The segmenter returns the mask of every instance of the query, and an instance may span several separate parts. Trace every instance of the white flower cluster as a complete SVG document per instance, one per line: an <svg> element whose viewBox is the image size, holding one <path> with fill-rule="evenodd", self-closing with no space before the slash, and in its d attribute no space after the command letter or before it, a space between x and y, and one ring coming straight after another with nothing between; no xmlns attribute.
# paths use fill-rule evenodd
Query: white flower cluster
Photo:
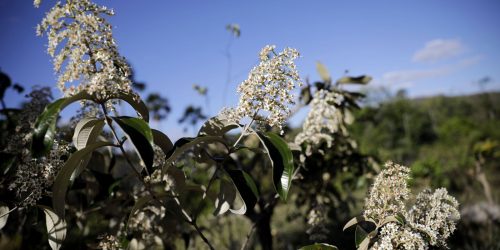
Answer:
<svg viewBox="0 0 500 250"><path fill-rule="evenodd" d="M70 150L70 145L61 145L55 140L53 148L48 156L40 159L34 159L28 154L23 154L17 166L15 180L9 185L9 189L15 191L20 199L19 205L23 207L36 205L36 203L47 191L51 187L58 172L65 163L64 158L69 156Z"/></svg>
<svg viewBox="0 0 500 250"><path fill-rule="evenodd" d="M9 185L9 189L15 191L17 195L21 200L19 206L26 206L34 205L42 196L48 187L52 185L56 174L65 162L60 158L69 155L69 145L60 145L56 139L53 148L48 156L41 159L32 159L30 149L32 133L36 119L50 101L51 97L51 93L49 88L41 88L35 89L28 95L31 99L24 107L18 118L18 124L15 129L16 133L11 135L7 144L6 152L17 156L18 163L15 175L15 179Z"/></svg>
<svg viewBox="0 0 500 250"><path fill-rule="evenodd" d="M291 48L286 48L280 53L275 53L275 46L268 45L261 50L260 55L260 61L259 65L253 68L249 74L248 78L239 85L238 90L240 94L239 105L232 113L232 120L238 122L245 117L253 119L259 115L263 117L258 122L282 129L284 123L290 114L290 110L289 106L294 104L294 96L291 91L302 84L294 62L299 56L299 52Z"/></svg>
<svg viewBox="0 0 500 250"><path fill-rule="evenodd" d="M298 145L306 144L306 154L307 156L311 155L313 148L319 146L322 142L326 142L329 149L332 145L333 139L333 134L341 130L346 130L343 126L344 115L341 110L334 105L340 105L343 100L343 96L337 93L326 90L320 90L315 92L314 97L310 105L310 110L303 125L303 129L296 137L294 142Z"/></svg>
<svg viewBox="0 0 500 250"><path fill-rule="evenodd" d="M449 195L445 188L436 189L433 193L429 190L425 190L418 194L415 203L408 212L405 208L406 201L409 199L409 192L406 182L409 178L409 168L389 162L377 177L366 201L364 215L374 220L378 223L390 216L403 215L406 221L404 225L399 224L392 222L383 225L380 233L372 248L375 249L427 249L431 246L446 247L446 240L453 232L456 228L456 222L460 219L460 214L458 210L459 205L455 198Z"/></svg>
<svg viewBox="0 0 500 250"><path fill-rule="evenodd" d="M409 170L407 167L391 162L387 162L384 169L377 176L368 196L365 200L365 206L364 215L377 221L380 221L389 216L406 212L405 203L409 197L410 191L407 186L407 181L409 178Z"/></svg>
<svg viewBox="0 0 500 250"><path fill-rule="evenodd" d="M377 240L370 249L377 250L393 250L397 249L412 250L423 250L428 249L427 244L420 234L413 231L406 227L401 226L395 223L388 223L382 228Z"/></svg>
<svg viewBox="0 0 500 250"><path fill-rule="evenodd" d="M460 218L460 214L458 210L459 205L455 198L449 195L445 188L439 188L432 193L430 190L424 190L418 195L414 206L409 210L409 219L412 223L414 228L426 234L430 239L430 244L433 245L446 246L446 240L453 232L456 228L456 223Z"/></svg>
<svg viewBox="0 0 500 250"><path fill-rule="evenodd" d="M124 58L119 55L112 33L111 26L104 17L114 15L113 11L103 6L96 5L88 0L68 0L64 4L58 3L48 12L43 20L37 27L37 34L41 36L46 32L48 36L48 53L53 57L54 69L59 74L58 81L58 86L66 96L75 94L81 91L86 91L90 94L94 94L100 99L119 92L131 92L130 70ZM68 83L79 82L78 86L72 85L68 87ZM34 1L36 7L40 1Z"/></svg>

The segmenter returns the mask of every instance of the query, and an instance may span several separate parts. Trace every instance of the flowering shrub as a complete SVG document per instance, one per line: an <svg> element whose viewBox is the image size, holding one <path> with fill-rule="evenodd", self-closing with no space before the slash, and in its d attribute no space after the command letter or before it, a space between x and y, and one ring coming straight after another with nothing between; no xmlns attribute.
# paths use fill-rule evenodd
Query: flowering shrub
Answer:
<svg viewBox="0 0 500 250"><path fill-rule="evenodd" d="M156 97L152 106L145 103L133 90L132 74L126 61L118 52L107 17L114 11L86 0L68 0L56 4L46 15L37 29L38 35L48 35L48 52L52 57L63 97L54 101L47 88L35 89L30 95L31 99L16 118L14 130L2 151L3 169L2 183L7 183L11 198L1 201L0 229L11 216L25 227L27 218L40 220L34 211L42 211L45 216L45 238L52 249L58 249L73 238L93 239L82 243L87 247L106 249L134 249L200 247L195 241L201 239L207 248L215 249L210 226L206 221L207 216L221 217L225 214L245 215L251 222L245 241L237 242L242 249L250 248L252 235L255 230L263 249L272 249L270 222L275 208L280 201L291 201L307 208L309 229L304 229L313 241L321 241L329 238L330 231L324 223L334 204L350 205L346 190L353 190L356 181L365 179L364 174L372 170L367 157L361 157L345 126L353 122L350 110L356 108L361 94L344 90L340 86L347 83L367 84L370 77L343 77L334 83L323 65L317 65L324 82L316 82L315 93L309 84L301 89L301 105L312 107L301 131L293 138L287 132L286 121L293 113L292 107L296 101L294 90L303 86L294 62L299 58L298 50L286 48L279 52L274 45L265 46L259 54L260 61L238 88L240 99L237 107L224 109L216 116L206 120L196 137L184 137L173 143L166 134L149 126L150 111L157 120L165 115L156 112L169 109L166 100ZM358 245L362 248L390 249L423 249L429 246L445 246L446 240L455 229L458 203L443 189L423 192L417 196L417 203L408 212L405 207L410 193L406 185L409 169L389 162L376 179L366 201L363 220L376 224L376 229L368 233L359 225L357 231L365 233ZM83 106L66 127L57 125L59 114L67 105L80 102ZM115 108L123 102L129 104L137 113L136 117L120 116ZM334 246L319 243L303 249L334 249ZM324 188L333 178L340 184L333 189ZM339 170L324 166L333 162L339 165ZM291 191L292 183L298 189L295 195ZM361 222L358 217L346 226ZM238 137L228 132L238 130ZM34 2L37 7L41 4L39 0Z"/></svg>

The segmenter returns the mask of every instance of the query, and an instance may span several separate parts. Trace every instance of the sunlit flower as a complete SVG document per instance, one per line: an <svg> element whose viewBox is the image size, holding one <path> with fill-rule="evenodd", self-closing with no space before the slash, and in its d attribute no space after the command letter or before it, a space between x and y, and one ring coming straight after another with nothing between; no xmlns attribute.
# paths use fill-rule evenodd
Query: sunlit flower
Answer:
<svg viewBox="0 0 500 250"><path fill-rule="evenodd" d="M295 103L292 91L294 89L302 84L295 65L294 60L298 58L299 54L297 50L289 48L285 48L282 52L278 53L274 51L275 46L268 45L261 50L260 55L261 61L258 66L254 67L249 74L248 78L239 85L238 90L240 94L239 106L234 111L233 116L235 120L240 120L245 117L253 119L258 115L262 117L259 122L282 129L283 124L290 114L290 110L289 106Z"/></svg>
<svg viewBox="0 0 500 250"><path fill-rule="evenodd" d="M53 57L54 69L58 75L58 86L65 95L72 95L84 90L101 98L120 92L131 92L131 83L129 79L130 70L124 58L120 56L113 38L111 26L104 17L113 15L113 11L105 7L93 3L88 0L79 0L77 1L67 1L63 4L57 3L47 14L37 28L37 34L42 35L46 33L48 37L48 45L47 52ZM35 6L40 3L35 0ZM76 85L69 85L72 83L79 83Z"/></svg>
<svg viewBox="0 0 500 250"><path fill-rule="evenodd" d="M460 218L460 214L458 210L459 205L455 198L449 195L445 188L441 188L434 191L434 194L429 190L424 190L418 195L414 206L409 210L409 219L414 227L429 236L432 245L446 246L446 239L453 233L456 228L456 223Z"/></svg>
<svg viewBox="0 0 500 250"><path fill-rule="evenodd" d="M399 213L405 213L405 203L409 197L410 191L407 186L407 181L409 178L409 168L391 162L387 162L384 169L378 174L365 202L365 208L364 215L377 221L380 221L389 216L398 214Z"/></svg>
<svg viewBox="0 0 500 250"><path fill-rule="evenodd" d="M399 249L404 250L424 250L429 248L423 237L419 233L415 232L408 228L402 226L395 223L389 223L383 226L377 240L370 249L379 250L395 250Z"/></svg>

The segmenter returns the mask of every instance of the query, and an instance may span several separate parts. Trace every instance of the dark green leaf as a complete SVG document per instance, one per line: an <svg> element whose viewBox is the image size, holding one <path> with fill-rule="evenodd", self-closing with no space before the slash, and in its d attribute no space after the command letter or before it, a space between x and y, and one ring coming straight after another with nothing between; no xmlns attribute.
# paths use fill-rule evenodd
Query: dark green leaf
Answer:
<svg viewBox="0 0 500 250"><path fill-rule="evenodd" d="M119 99L123 100L129 104L141 115L142 119L146 121L147 122L149 122L149 111L146 105L139 97L132 93L128 92L121 92L116 95L117 96L112 96L111 100L112 99Z"/></svg>
<svg viewBox="0 0 500 250"><path fill-rule="evenodd" d="M367 238L368 234L362 227L358 225L357 227L356 225L355 238L356 247L359 247L363 241Z"/></svg>
<svg viewBox="0 0 500 250"><path fill-rule="evenodd" d="M406 224L406 219L402 213L398 213L395 217L398 222L403 225Z"/></svg>
<svg viewBox="0 0 500 250"><path fill-rule="evenodd" d="M160 131L153 129L151 129L153 136L153 138L154 144L160 147L165 155L168 155L171 150L173 149L173 145L171 141L168 137L168 136L163 133Z"/></svg>
<svg viewBox="0 0 500 250"><path fill-rule="evenodd" d="M136 151L145 165L148 173L152 173L152 169L154 156L154 152L153 145L154 145L153 134L149 126L143 119L131 117L122 116L120 117L113 117L113 119L120 127L126 135L128 139L132 142Z"/></svg>
<svg viewBox="0 0 500 250"><path fill-rule="evenodd" d="M267 151L273 167L273 180L276 191L280 195L281 199L286 200L291 184L294 171L293 155L288 145L282 138L275 134L271 132L263 133L258 131L258 136L262 142Z"/></svg>
<svg viewBox="0 0 500 250"><path fill-rule="evenodd" d="M231 209L231 206L234 201L236 197L236 191L234 186L232 182L221 178L220 181L219 189L219 193L216 199L215 200L215 209L214 214L215 216L223 214Z"/></svg>
<svg viewBox="0 0 500 250"><path fill-rule="evenodd" d="M253 208L257 202L258 192L256 185L251 176L244 171L236 168L236 163L231 158L227 158L223 165L225 171L230 177L240 196L244 203L244 206L237 210L232 210L230 211L236 214L244 214L248 208Z"/></svg>
<svg viewBox="0 0 500 250"><path fill-rule="evenodd" d="M52 147L54 141L56 126L56 124L60 111L68 105L74 102L81 100L91 100L93 96L91 96L85 92L82 92L77 94L70 97L64 98L59 99L52 103L47 106L42 114L38 118L36 122L32 138L32 143L31 147L33 156L36 157L40 157L44 155L50 151Z"/></svg>
<svg viewBox="0 0 500 250"><path fill-rule="evenodd" d="M218 142L225 145L225 142L221 137L217 136L200 136L202 137L190 138L182 138L177 141L174 145L174 147L172 151L167 155L168 158L166 162L165 166L169 166L173 163L174 163L177 158L191 148L202 144L207 144L211 143Z"/></svg>
<svg viewBox="0 0 500 250"><path fill-rule="evenodd" d="M298 250L337 250L339 249L335 246L324 243L316 243L314 244L302 247Z"/></svg>
<svg viewBox="0 0 500 250"><path fill-rule="evenodd" d="M64 218L65 198L67 190L71 182L71 178L73 174L80 164L85 164L88 155L98 148L105 146L113 146L113 144L108 142L96 142L96 143L89 145L85 148L75 152L69 158L59 172L56 177L54 181L53 192L53 206L55 211L59 217Z"/></svg>

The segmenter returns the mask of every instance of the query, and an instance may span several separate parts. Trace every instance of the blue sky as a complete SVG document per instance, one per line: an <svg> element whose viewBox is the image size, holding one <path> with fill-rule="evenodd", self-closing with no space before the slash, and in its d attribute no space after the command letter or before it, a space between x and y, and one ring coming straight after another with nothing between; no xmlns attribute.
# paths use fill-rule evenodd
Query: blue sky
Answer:
<svg viewBox="0 0 500 250"><path fill-rule="evenodd" d="M149 92L160 92L169 99L173 111L166 122L155 126L172 131L178 135L182 129L176 123L186 104L205 105L205 101L194 92L191 85L198 84L209 88L211 114L215 114L224 105L236 105L238 97L235 90L239 83L244 80L249 71L258 61L258 52L265 44L276 44L279 49L287 46L297 48L303 55L296 64L303 78L318 79L314 64L319 60L328 67L331 75L340 76L348 69L351 75L368 74L374 77L371 87L384 86L392 90L406 88L410 96L425 96L437 94L456 95L479 91L477 80L487 76L492 80L485 88L500 90L500 0L463 0L375 1L306 1L300 0L276 1L174 1L154 0L145 1L107 0L98 2L115 9L116 15L110 20L114 27L114 33L120 52L132 63L137 79L147 83ZM10 75L13 80L27 86L38 85L55 86L55 78L49 56L45 52L46 37L35 37L35 26L55 1L43 0L40 9L35 9L29 0L0 0L0 69ZM230 36L224 27L231 23L238 23L242 31L241 37L231 42L231 81L227 86L228 64L225 52ZM18 102L21 97L9 91L7 98L8 103ZM54 89L55 96L60 96L58 90ZM228 91L224 99L226 84Z"/></svg>

